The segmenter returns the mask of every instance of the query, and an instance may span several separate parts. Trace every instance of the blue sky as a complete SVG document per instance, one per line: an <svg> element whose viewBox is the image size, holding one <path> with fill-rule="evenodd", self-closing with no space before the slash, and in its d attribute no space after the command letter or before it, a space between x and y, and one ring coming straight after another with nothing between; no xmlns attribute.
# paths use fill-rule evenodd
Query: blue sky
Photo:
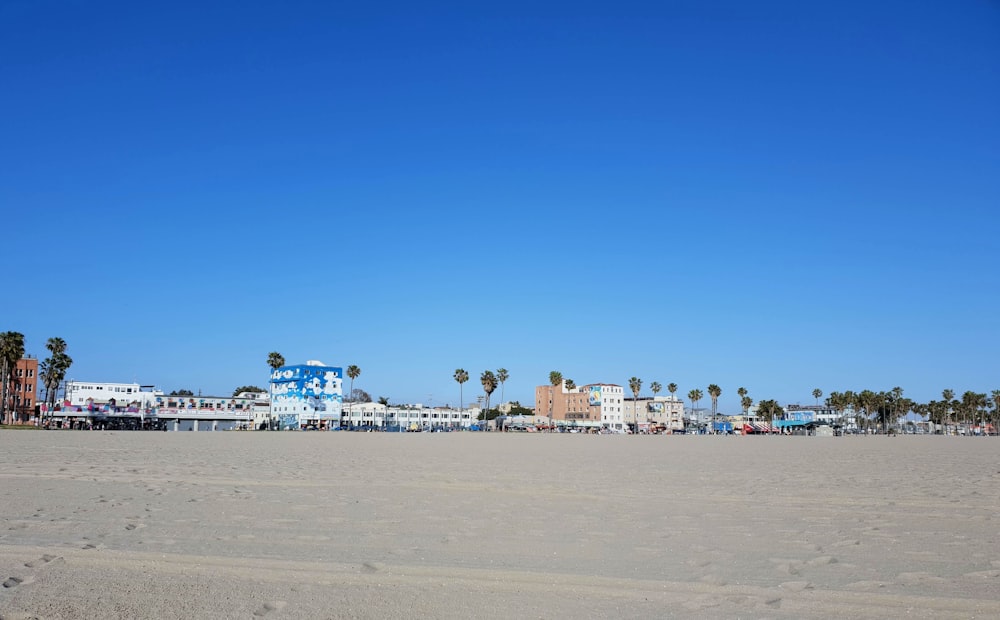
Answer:
<svg viewBox="0 0 1000 620"><path fill-rule="evenodd" d="M471 372L464 399L474 399L483 369L509 369L505 397L529 403L552 369L582 383L677 382L681 393L718 383L722 411L738 411L737 387L746 386L754 399L811 402L811 391L903 388L912 399L937 399L942 389L986 391L999 388L1000 327L997 224L1000 220L1000 3L983 0L952 1L503 3L11 2L0 3L0 202L4 255L17 269L0 313L0 329L24 332L29 352L44 358L47 337L63 336L75 361L69 377L93 381L133 381L218 394L267 380L267 352L363 369L356 386L393 401L457 403L456 367Z"/></svg>

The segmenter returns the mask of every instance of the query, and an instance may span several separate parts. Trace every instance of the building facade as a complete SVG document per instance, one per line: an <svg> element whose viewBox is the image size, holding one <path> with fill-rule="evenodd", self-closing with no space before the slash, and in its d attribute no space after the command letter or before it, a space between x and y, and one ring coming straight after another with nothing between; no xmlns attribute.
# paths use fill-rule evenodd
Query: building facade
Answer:
<svg viewBox="0 0 1000 620"><path fill-rule="evenodd" d="M21 424L31 421L36 415L36 407L38 403L39 386L38 373L38 359L33 357L24 357L17 361L13 370L12 378L7 387L8 391L6 408L7 422L17 424Z"/></svg>
<svg viewBox="0 0 1000 620"><path fill-rule="evenodd" d="M255 415L263 418L261 411L268 412L267 395L263 393L243 393L234 397L197 395L167 395L151 386L143 386L133 383L104 383L80 381L71 381L66 384L65 399L55 410L46 414L47 422L74 428L101 427L124 428L158 428L175 431L205 431L254 429Z"/></svg>
<svg viewBox="0 0 1000 620"><path fill-rule="evenodd" d="M342 384L343 372L340 367L327 366L318 361L310 360L306 364L285 366L275 369L272 373L270 381L270 407L272 420L282 429L300 429L310 427L327 427L338 424L341 420L343 405Z"/></svg>
<svg viewBox="0 0 1000 620"><path fill-rule="evenodd" d="M258 402L263 396L255 393L242 393L234 397L196 395L160 395L155 398L155 407L150 410L139 410L145 418L161 421L167 430L190 431L249 430L253 428L255 410Z"/></svg>
<svg viewBox="0 0 1000 620"><path fill-rule="evenodd" d="M682 431L684 427L684 402L675 396L671 395L660 397L641 397L637 399L624 399L624 419L629 428L635 432L667 432Z"/></svg>
<svg viewBox="0 0 1000 620"><path fill-rule="evenodd" d="M399 430L417 430L428 431L438 429L466 429L476 422L482 410L475 407L459 410L446 407L426 407L420 404L401 406L388 406L372 402L350 403L344 406L341 427L349 429L365 428Z"/></svg>
<svg viewBox="0 0 1000 620"><path fill-rule="evenodd" d="M620 385L599 383L569 388L564 380L559 386L545 385L537 386L535 394L535 415L542 418L551 417L553 426L564 427L602 428L612 430L624 430L624 389Z"/></svg>
<svg viewBox="0 0 1000 620"><path fill-rule="evenodd" d="M100 409L107 405L121 408L152 409L158 406L158 399L163 397L162 391L155 390L154 386L143 386L137 383L107 383L80 381L66 381L62 408L71 407L81 411L86 408L95 409Z"/></svg>

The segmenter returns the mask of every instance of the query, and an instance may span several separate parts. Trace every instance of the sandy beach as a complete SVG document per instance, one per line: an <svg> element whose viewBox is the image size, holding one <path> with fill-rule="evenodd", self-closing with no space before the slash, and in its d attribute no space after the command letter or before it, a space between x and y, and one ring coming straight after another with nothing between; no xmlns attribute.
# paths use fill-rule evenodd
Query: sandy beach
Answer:
<svg viewBox="0 0 1000 620"><path fill-rule="evenodd" d="M1000 618L1000 440L947 437L741 437L478 434L0 432L0 619L53 618L657 618Z"/></svg>

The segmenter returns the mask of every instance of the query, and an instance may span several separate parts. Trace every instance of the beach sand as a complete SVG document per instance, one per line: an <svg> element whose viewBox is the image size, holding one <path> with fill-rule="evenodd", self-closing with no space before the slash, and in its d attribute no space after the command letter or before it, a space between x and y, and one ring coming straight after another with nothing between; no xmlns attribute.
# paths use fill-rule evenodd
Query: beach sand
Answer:
<svg viewBox="0 0 1000 620"><path fill-rule="evenodd" d="M53 618L913 618L1000 618L1000 440L988 438L928 437L738 437L493 434L42 432L0 431L0 619Z"/></svg>

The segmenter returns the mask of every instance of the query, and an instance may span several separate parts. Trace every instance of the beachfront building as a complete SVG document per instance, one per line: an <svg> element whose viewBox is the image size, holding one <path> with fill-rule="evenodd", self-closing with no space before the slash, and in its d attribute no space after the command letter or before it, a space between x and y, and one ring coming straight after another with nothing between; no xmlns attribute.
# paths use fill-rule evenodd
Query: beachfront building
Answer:
<svg viewBox="0 0 1000 620"><path fill-rule="evenodd" d="M789 420L804 420L808 422L813 422L818 425L826 425L839 427L843 425L843 416L841 412L827 405L811 405L789 404L784 406L785 414L785 418Z"/></svg>
<svg viewBox="0 0 1000 620"><path fill-rule="evenodd" d="M348 429L369 428L380 430L390 429L397 430L432 430L440 428L469 428L476 420L481 411L477 408L459 410L448 407L426 407L421 404L386 406L379 403L364 402L344 404L341 426Z"/></svg>
<svg viewBox="0 0 1000 620"><path fill-rule="evenodd" d="M363 427L378 428L386 426L385 422L387 407L379 403L373 402L350 402L343 405L342 413L340 424L343 428L356 428Z"/></svg>
<svg viewBox="0 0 1000 620"><path fill-rule="evenodd" d="M140 411L144 420L155 420L160 422L165 430L178 431L198 431L251 430L254 426L254 415L255 405L262 396L257 393L242 393L233 397L220 396L160 395L155 398L155 407L150 411Z"/></svg>
<svg viewBox="0 0 1000 620"><path fill-rule="evenodd" d="M624 389L620 385L598 383L568 388L564 380L559 386L545 385L537 386L535 393L535 410L536 420L551 417L554 427L575 427L617 430L624 430Z"/></svg>
<svg viewBox="0 0 1000 620"><path fill-rule="evenodd" d="M270 395L266 392L245 392L239 394L237 398L246 398L252 400L252 404L250 408L251 429L255 429L260 430L269 428L272 421L270 403Z"/></svg>
<svg viewBox="0 0 1000 620"><path fill-rule="evenodd" d="M639 432L667 432L682 431L684 427L684 402L675 396L641 397L637 400L630 398L625 398L623 411L625 424L635 432L637 428Z"/></svg>
<svg viewBox="0 0 1000 620"><path fill-rule="evenodd" d="M151 409L157 406L157 397L163 397L162 391L156 390L154 386L144 386L137 383L108 383L81 381L67 381L65 386L63 408L72 407L79 411L100 409L106 406L124 408Z"/></svg>
<svg viewBox="0 0 1000 620"><path fill-rule="evenodd" d="M271 416L277 426L282 429L326 428L341 423L343 404L342 386L343 372L340 367L328 366L316 360L309 360L306 364L283 366L272 371L270 382L270 404Z"/></svg>
<svg viewBox="0 0 1000 620"><path fill-rule="evenodd" d="M144 386L134 383L109 383L78 381L71 381L66 384L65 401L47 416L49 423L76 428L98 427L121 428L160 428L173 431L208 431L248 429L253 427L254 411L261 399L266 403L266 394L244 393L234 396L219 396L166 394L152 386Z"/></svg>
<svg viewBox="0 0 1000 620"><path fill-rule="evenodd" d="M684 410L684 424L686 429L690 432L702 432L706 430L709 424L709 419L711 416L711 411L703 407L692 407L689 403Z"/></svg>
<svg viewBox="0 0 1000 620"><path fill-rule="evenodd" d="M495 408L499 413L503 415L507 415L511 414L512 410L516 408L529 409L527 410L531 411L531 409L527 407L523 407L518 401L508 401L508 402L499 404Z"/></svg>
<svg viewBox="0 0 1000 620"><path fill-rule="evenodd" d="M13 369L12 380L7 382L7 401L5 409L6 419L1 422L16 424L22 424L31 421L36 415L35 410L38 403L39 382L38 377L38 359L29 355L16 361Z"/></svg>

